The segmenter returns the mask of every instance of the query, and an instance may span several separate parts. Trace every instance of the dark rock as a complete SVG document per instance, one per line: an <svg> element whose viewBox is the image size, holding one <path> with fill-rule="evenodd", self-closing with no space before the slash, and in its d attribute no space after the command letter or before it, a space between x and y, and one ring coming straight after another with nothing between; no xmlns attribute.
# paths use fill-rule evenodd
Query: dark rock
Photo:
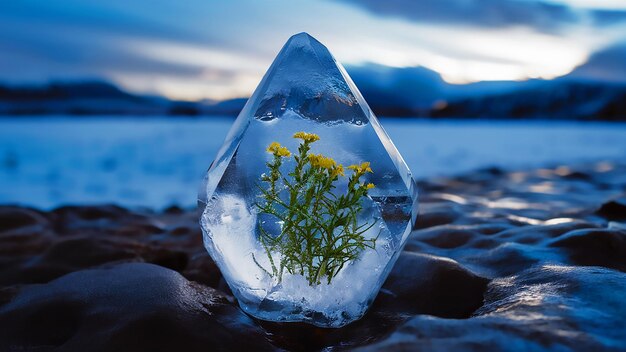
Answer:
<svg viewBox="0 0 626 352"><path fill-rule="evenodd" d="M188 281L175 272L155 265L135 263L119 265L109 269L86 270L70 274L44 285L25 288L8 303L0 308L0 350L53 350L59 348L66 351L170 351L183 349L187 351L228 350L271 350L275 349L265 340L263 331L223 296L214 290Z"/></svg>
<svg viewBox="0 0 626 352"><path fill-rule="evenodd" d="M11 301L15 295L19 292L19 286L10 286L6 287L0 288L0 306L1 306Z"/></svg>
<svg viewBox="0 0 626 352"><path fill-rule="evenodd" d="M498 246L485 251L481 251L471 256L469 256L465 259L476 265L481 267L488 272L490 276L507 276L528 268L540 262L545 254L540 251L534 252L526 245L508 242L504 243L500 242Z"/></svg>
<svg viewBox="0 0 626 352"><path fill-rule="evenodd" d="M380 296L376 303L376 310L399 312L407 314L426 314L449 318L467 318L482 305L484 292L489 281L470 272L451 259L409 252L403 252L396 263L393 270L383 286L390 294Z"/></svg>
<svg viewBox="0 0 626 352"><path fill-rule="evenodd" d="M0 233L22 227L40 224L46 224L48 223L47 219L37 212L29 209L4 206L0 206Z"/></svg>
<svg viewBox="0 0 626 352"><path fill-rule="evenodd" d="M70 216L79 218L85 220L90 220L118 218L122 215L129 214L128 210L115 205L102 205L100 206L68 206L60 207L54 210L53 213L58 216Z"/></svg>
<svg viewBox="0 0 626 352"><path fill-rule="evenodd" d="M50 212L49 216L54 226L55 231L62 235L87 235L119 232L126 236L133 236L146 232L141 227L149 223L149 219L144 215L137 212L132 212L118 206L110 205L103 205L101 206L66 206L58 208ZM130 232L124 228L129 226L134 227Z"/></svg>
<svg viewBox="0 0 626 352"><path fill-rule="evenodd" d="M562 176L563 178L575 180L589 180L593 177L589 174L584 172L578 171L570 171L572 172L564 173Z"/></svg>
<svg viewBox="0 0 626 352"><path fill-rule="evenodd" d="M256 322L268 332L270 341L279 348L290 351L346 350L352 348L369 344L379 340L386 336L406 320L408 316L404 315L372 310L363 318L339 329L327 329L301 323L277 323L261 321Z"/></svg>
<svg viewBox="0 0 626 352"><path fill-rule="evenodd" d="M185 211L182 208L176 205L173 205L168 207L163 211L167 214L181 214Z"/></svg>
<svg viewBox="0 0 626 352"><path fill-rule="evenodd" d="M154 234L158 234L164 232L164 229L160 227L150 223L137 223L125 225L120 224L120 226L114 230L115 234L119 236L128 237L139 237L148 236Z"/></svg>
<svg viewBox="0 0 626 352"><path fill-rule="evenodd" d="M626 306L620 303L626 293L626 278L624 274L615 271L598 268L579 268L553 265L534 268L521 272L515 276L492 280L486 293L484 306L476 312L473 318L465 320L439 318L419 315L412 318L385 339L361 349L365 351L386 351L391 350L414 351L492 351L529 350L534 351L581 350L623 351L626 338L626 326L623 318L626 314ZM587 329L588 333L580 333L581 326ZM614 309L613 314L608 315L604 313Z"/></svg>
<svg viewBox="0 0 626 352"><path fill-rule="evenodd" d="M340 329L323 329L304 324L280 324L251 320L239 310L219 270L204 249L196 211L173 208L163 212L107 206L65 207L48 212L18 207L0 207L0 350L201 350L231 349L342 350L352 348L423 350L624 350L626 305L623 298L626 294L626 253L623 213L626 166L612 163L585 167L564 167L515 172L484 170L466 176L420 181L420 216L404 250L369 312L363 318ZM161 265L129 264L125 262L149 262ZM613 198L598 211L597 205Z"/></svg>
<svg viewBox="0 0 626 352"><path fill-rule="evenodd" d="M512 226L508 224L493 222L495 223L490 223L475 225L468 225L464 226L466 229L475 231L484 235L490 235L499 233L507 230L512 228Z"/></svg>
<svg viewBox="0 0 626 352"><path fill-rule="evenodd" d="M556 224L538 225L532 225L513 228L497 233L495 237L512 242L523 243L528 243L530 238L533 242L554 238L571 231L579 229L596 228L597 225L585 221L575 220L574 220Z"/></svg>
<svg viewBox="0 0 626 352"><path fill-rule="evenodd" d="M82 237L71 237L73 238L63 239L57 242L43 254L42 261L52 264L57 264L85 268L109 262L114 262L122 260L137 259L138 257L137 253L141 245L131 240L126 240L118 238Z"/></svg>
<svg viewBox="0 0 626 352"><path fill-rule="evenodd" d="M54 235L47 226L38 224L15 228L1 233L0 234L0 257L4 255L15 258L24 256L33 255L40 253L46 249L54 239Z"/></svg>
<svg viewBox="0 0 626 352"><path fill-rule="evenodd" d="M557 247L565 249L568 253L571 261L576 265L595 266L601 266L626 272L626 232L622 231L616 231L605 229L589 229L573 231L555 239L550 245L552 247Z"/></svg>
<svg viewBox="0 0 626 352"><path fill-rule="evenodd" d="M597 213L602 216L609 220L626 220L626 197L622 197L609 201L605 203L598 209Z"/></svg>
<svg viewBox="0 0 626 352"><path fill-rule="evenodd" d="M190 228L185 226L179 226L169 231L170 234L176 236L181 236L190 234L190 233L194 231Z"/></svg>
<svg viewBox="0 0 626 352"><path fill-rule="evenodd" d="M449 249L459 247L467 243L471 239L477 235L473 231L469 230L439 226L422 230L416 231L411 234L411 239L423 242L435 247Z"/></svg>
<svg viewBox="0 0 626 352"><path fill-rule="evenodd" d="M202 251L193 255L190 260L187 267L183 273L185 277L191 280L216 288L218 287L222 276L218 268L206 251L202 250Z"/></svg>
<svg viewBox="0 0 626 352"><path fill-rule="evenodd" d="M167 249L168 248L160 248L152 248L148 251L143 256L147 262L158 265L180 272L184 270L187 266L189 261L189 257L187 253L183 251Z"/></svg>
<svg viewBox="0 0 626 352"><path fill-rule="evenodd" d="M453 204L436 204L438 205L428 206L424 205L420 207L419 215L416 223L413 229L421 229L440 225L452 223L462 215Z"/></svg>
<svg viewBox="0 0 626 352"><path fill-rule="evenodd" d="M505 174L505 171L501 168L496 166L493 166L482 169L476 171L480 173L485 173L494 176L500 176Z"/></svg>

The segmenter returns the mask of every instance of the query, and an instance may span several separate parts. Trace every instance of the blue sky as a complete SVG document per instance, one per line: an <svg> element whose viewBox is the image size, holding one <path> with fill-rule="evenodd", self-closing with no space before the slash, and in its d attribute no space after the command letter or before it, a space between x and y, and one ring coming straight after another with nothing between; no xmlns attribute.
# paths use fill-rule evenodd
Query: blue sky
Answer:
<svg viewBox="0 0 626 352"><path fill-rule="evenodd" d="M570 74L585 78L626 82L626 0L330 0L300 1L291 0L173 1L72 0L46 1L19 0L1 2L0 10L0 81L12 83L37 83L53 80L100 78L110 80L131 91L158 94L177 99L222 99L250 95L290 34L306 31L328 46L339 61L351 67L374 65L400 69L421 66L438 73L447 83L460 84L489 80L524 80L532 78L550 79Z"/></svg>

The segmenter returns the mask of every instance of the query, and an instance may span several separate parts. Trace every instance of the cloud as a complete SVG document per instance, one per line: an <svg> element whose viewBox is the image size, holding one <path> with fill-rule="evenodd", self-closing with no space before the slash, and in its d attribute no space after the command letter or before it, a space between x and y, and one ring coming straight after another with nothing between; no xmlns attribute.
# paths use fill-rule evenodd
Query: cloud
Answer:
<svg viewBox="0 0 626 352"><path fill-rule="evenodd" d="M127 89L145 93L163 94L177 98L199 99L208 96L221 97L240 96L253 88L255 83L248 82L259 79L259 71L251 79L249 73L242 72L246 67L236 67L235 58L242 57L230 53L228 46L199 31L179 27L171 23L164 23L149 11L153 18L147 19L141 15L118 11L113 0L109 7L86 3L76 4L77 8L54 6L47 3L39 7L29 7L27 0L23 6L0 4L0 32L12 34L0 37L0 81L12 83L38 83L54 80L93 78L111 80ZM160 9L157 17L173 13ZM169 46L160 43L176 43Z"/></svg>
<svg viewBox="0 0 626 352"><path fill-rule="evenodd" d="M626 11L620 10L596 9L581 9L558 3L529 0L450 0L425 1L403 0L343 0L343 1L363 8L376 15L395 17L422 23L434 23L493 28L524 26L543 32L555 32L566 26L583 22L586 17L591 17L597 25L610 24L626 20Z"/></svg>
<svg viewBox="0 0 626 352"><path fill-rule="evenodd" d="M269 4L255 0L208 2L204 0L172 1L77 0L55 1L21 0L0 2L0 33L8 34L0 37L0 81L24 82L97 77L112 80L129 90L167 95L178 99L227 98L249 95L286 39L293 33L307 31L327 45L340 62L352 66L373 63L382 66L372 72L384 81L391 76L382 67L423 67L437 72L446 82L458 84L486 80L521 80L535 77L550 78L566 74L586 60L590 53L615 41L624 31L608 24L621 22L620 15L610 8L576 7L566 1L595 2L599 0L460 0L385 0L300 1L276 0ZM413 71L401 72L416 83L425 82ZM585 21L579 22L581 13L586 14Z"/></svg>
<svg viewBox="0 0 626 352"><path fill-rule="evenodd" d="M471 25L483 27L529 26L544 30L552 30L563 24L573 23L577 22L577 16L568 6L532 1L506 0L449 0L429 1L395 0L380 1L376 0L344 0L364 8L376 14L399 17L413 21Z"/></svg>
<svg viewBox="0 0 626 352"><path fill-rule="evenodd" d="M611 10L599 9L597 10L590 11L590 15L593 21L594 25L601 27L610 26L618 24L622 24L626 22L626 10Z"/></svg>
<svg viewBox="0 0 626 352"><path fill-rule="evenodd" d="M80 30L43 26L20 26L3 22L0 26L0 31L6 33L13 33L11 37L5 36L0 39L0 51L4 53L0 58L2 78L6 80L45 80L55 71L58 75L67 76L87 74L93 76L104 76L108 72L158 73L185 76L195 76L202 73L204 68L180 63L147 59L142 55L126 49L120 45L120 36L111 33L84 29ZM48 32L44 37L41 32Z"/></svg>

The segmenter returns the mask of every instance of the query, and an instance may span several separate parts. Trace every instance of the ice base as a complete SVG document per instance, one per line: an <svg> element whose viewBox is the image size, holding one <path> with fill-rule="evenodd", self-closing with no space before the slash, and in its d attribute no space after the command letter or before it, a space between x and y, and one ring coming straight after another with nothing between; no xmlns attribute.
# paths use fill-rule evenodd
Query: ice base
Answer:
<svg viewBox="0 0 626 352"><path fill-rule="evenodd" d="M358 260L348 264L329 284L325 282L314 286L310 285L304 276L285 273L280 283L260 267L269 268L270 264L266 251L257 240L256 229L258 216L245 200L237 196L228 194L214 197L208 209L219 209L221 212L205 211L202 216L202 227L207 230L204 238L212 257L222 263L222 272L242 307L248 314L264 320L291 322L305 322L324 327L340 327L363 316L374 299L381 285L381 274L392 262L393 252L391 234L380 216L368 217L369 221L375 221L375 225L364 236L369 239L378 237L374 250L365 250ZM363 212L369 215L373 212L379 214L376 203L370 202L370 209ZM276 254L272 258L278 268L280 265L280 255Z"/></svg>

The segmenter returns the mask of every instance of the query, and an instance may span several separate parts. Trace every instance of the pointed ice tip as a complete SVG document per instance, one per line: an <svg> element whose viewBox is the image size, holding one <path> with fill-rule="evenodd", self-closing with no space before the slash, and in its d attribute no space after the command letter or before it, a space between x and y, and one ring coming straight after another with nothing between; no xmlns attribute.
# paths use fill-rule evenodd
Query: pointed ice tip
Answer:
<svg viewBox="0 0 626 352"><path fill-rule="evenodd" d="M292 35L287 42L285 46L297 45L298 46L310 46L314 44L324 46L324 45L319 42L319 41L309 34L305 32L300 32L300 33Z"/></svg>
<svg viewBox="0 0 626 352"><path fill-rule="evenodd" d="M279 53L246 106L252 111L248 112L245 108L242 114L249 114L262 121L267 121L279 118L286 112L292 111L304 118L316 121L331 122L348 122L363 125L368 123L369 110L365 111L367 105L343 68L334 58L326 46L305 32L292 35Z"/></svg>
<svg viewBox="0 0 626 352"><path fill-rule="evenodd" d="M296 34L295 34L290 37L290 39L307 38L307 39L311 38L312 39L316 39L306 32L301 32Z"/></svg>

